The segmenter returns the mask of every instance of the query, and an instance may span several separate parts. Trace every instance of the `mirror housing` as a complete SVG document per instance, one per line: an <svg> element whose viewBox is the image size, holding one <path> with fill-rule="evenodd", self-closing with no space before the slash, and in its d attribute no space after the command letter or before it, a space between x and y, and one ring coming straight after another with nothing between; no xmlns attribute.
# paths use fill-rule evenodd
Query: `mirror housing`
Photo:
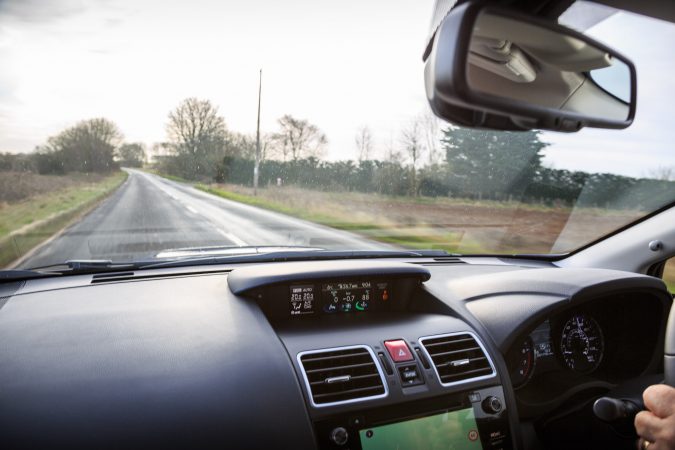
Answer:
<svg viewBox="0 0 675 450"><path fill-rule="evenodd" d="M636 72L634 64L616 51L582 34L553 22L483 3L467 2L452 9L439 25L425 54L425 84L427 97L432 109L437 116L460 125L501 130L520 130L539 129L574 132L586 127L624 129L632 123L636 107ZM615 66L623 75L610 81L622 94L613 93L598 84L590 72Z"/></svg>

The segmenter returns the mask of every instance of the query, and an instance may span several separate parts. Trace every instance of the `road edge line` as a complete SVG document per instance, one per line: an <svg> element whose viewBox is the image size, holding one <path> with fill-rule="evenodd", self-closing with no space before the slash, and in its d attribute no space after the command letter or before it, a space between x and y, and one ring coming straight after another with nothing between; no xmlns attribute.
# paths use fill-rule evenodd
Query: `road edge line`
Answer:
<svg viewBox="0 0 675 450"><path fill-rule="evenodd" d="M127 177L117 186L97 199L94 199L90 204L85 206L82 211L75 214L62 228L58 230L52 235L30 249L18 258L8 263L5 267L7 269L15 269L27 260L32 257L49 244L62 235L66 230L90 213L108 199L128 182L129 177L127 173ZM50 217L50 220L54 220L59 218L61 214ZM63 214L67 213L66 210Z"/></svg>

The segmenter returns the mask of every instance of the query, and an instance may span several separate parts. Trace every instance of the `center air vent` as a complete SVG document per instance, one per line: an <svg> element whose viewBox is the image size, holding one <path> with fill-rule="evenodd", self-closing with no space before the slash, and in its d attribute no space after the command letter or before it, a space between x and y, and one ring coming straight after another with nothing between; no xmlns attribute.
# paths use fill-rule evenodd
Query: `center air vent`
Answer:
<svg viewBox="0 0 675 450"><path fill-rule="evenodd" d="M303 370L303 375L308 391L310 392L313 406L318 407L349 403L383 397L387 395L386 385L381 370L375 361L374 355L371 349L365 346L357 346L305 352L298 354L298 360Z"/></svg>
<svg viewBox="0 0 675 450"><path fill-rule="evenodd" d="M420 338L421 343L433 363L441 383L446 386L493 377L496 372L480 341L471 333L447 334Z"/></svg>

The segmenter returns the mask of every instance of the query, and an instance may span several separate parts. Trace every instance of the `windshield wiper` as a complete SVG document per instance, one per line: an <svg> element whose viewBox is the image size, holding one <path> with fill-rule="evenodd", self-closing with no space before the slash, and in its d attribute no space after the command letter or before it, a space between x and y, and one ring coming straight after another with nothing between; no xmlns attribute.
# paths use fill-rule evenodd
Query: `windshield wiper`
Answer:
<svg viewBox="0 0 675 450"><path fill-rule="evenodd" d="M188 258L142 264L138 265L138 269L181 267L193 265L205 265L229 263L277 262L352 259L401 258L409 258L451 256L460 256L456 254L450 254L443 250L416 250L412 251L398 250L357 250L351 251L329 250L322 250L300 251L295 250L244 255L232 255Z"/></svg>
<svg viewBox="0 0 675 450"><path fill-rule="evenodd" d="M113 269L126 269L135 267L137 263L115 263L111 260L91 260L77 259L75 260L68 260L63 263L52 264L43 266L32 267L26 270L33 271L47 271L47 273L75 273L95 271L102 269L106 270Z"/></svg>
<svg viewBox="0 0 675 450"><path fill-rule="evenodd" d="M22 280L41 278L53 276L53 274L42 272L30 270L16 269L9 269L0 271L0 283L10 282Z"/></svg>
<svg viewBox="0 0 675 450"><path fill-rule="evenodd" d="M121 270L126 270L138 268L138 263L114 263L110 260L69 260L63 263L60 263L34 267L27 269L13 269L0 271L0 282L8 282L20 280L34 279L64 275L69 274L73 275L78 274L106 272ZM146 264L150 262L146 261L139 264Z"/></svg>

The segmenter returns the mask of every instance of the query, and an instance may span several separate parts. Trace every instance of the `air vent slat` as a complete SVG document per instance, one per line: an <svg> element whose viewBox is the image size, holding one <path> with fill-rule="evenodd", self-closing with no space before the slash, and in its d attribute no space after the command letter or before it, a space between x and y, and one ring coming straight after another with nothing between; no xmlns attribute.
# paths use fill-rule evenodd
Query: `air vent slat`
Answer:
<svg viewBox="0 0 675 450"><path fill-rule="evenodd" d="M387 392L383 376L370 349L364 346L334 349L299 354L298 360L302 368L307 387L310 392L314 406L326 406L364 400L386 396Z"/></svg>
<svg viewBox="0 0 675 450"><path fill-rule="evenodd" d="M364 367L368 367L372 365L372 363L360 363L362 364L357 364L343 365L332 367L307 370L305 371L308 375L322 372L331 371L338 371L350 369L354 369Z"/></svg>
<svg viewBox="0 0 675 450"><path fill-rule="evenodd" d="M370 374L353 376L350 377L349 381L362 380L360 379L374 378L379 377L379 373L374 373ZM312 386L317 386L325 384L329 384L329 382L326 379L317 381L310 382L311 387Z"/></svg>
<svg viewBox="0 0 675 450"><path fill-rule="evenodd" d="M315 402L319 403L321 402L316 400L319 400L329 398L332 400L335 400L335 397L339 396L344 398L345 397L350 397L354 394L362 393L367 392L379 393L381 388L374 386L372 387L356 388L354 389L343 391L338 394L332 393L321 394L317 394L313 395Z"/></svg>
<svg viewBox="0 0 675 450"><path fill-rule="evenodd" d="M477 358L467 358L460 360L463 361L467 361L467 365L475 362L484 360L487 361L487 357L479 357ZM449 366L455 367L457 365L453 364L457 361L454 360L453 361L449 361L444 363L436 364L436 367L439 369Z"/></svg>
<svg viewBox="0 0 675 450"><path fill-rule="evenodd" d="M438 339L432 340L426 343L425 342L425 347L432 347L444 345L461 343L466 342L475 342L475 340L471 337L467 337L469 338L462 338L445 341L443 340L439 341Z"/></svg>
<svg viewBox="0 0 675 450"><path fill-rule="evenodd" d="M320 356L308 355L303 359L303 363L308 364L306 363L328 360L332 360L337 358L337 356ZM367 357L371 356L369 355L368 351L358 352L358 353L342 355L339 357L346 358L361 357L365 356Z"/></svg>
<svg viewBox="0 0 675 450"><path fill-rule="evenodd" d="M465 349L453 350L444 352L436 353L434 354L434 358L456 354L467 352L471 351L480 350L480 347L476 346L477 347L472 347Z"/></svg>
<svg viewBox="0 0 675 450"><path fill-rule="evenodd" d="M480 342L472 334L466 333L420 338L421 343L433 363L441 383L445 385L468 382L476 379L495 375L494 369Z"/></svg>
<svg viewBox="0 0 675 450"><path fill-rule="evenodd" d="M465 378L468 375L478 374L482 375L489 374L492 372L491 368L483 368L462 372L461 374L453 375L446 375L442 377L441 381L444 382L455 381L453 380Z"/></svg>

